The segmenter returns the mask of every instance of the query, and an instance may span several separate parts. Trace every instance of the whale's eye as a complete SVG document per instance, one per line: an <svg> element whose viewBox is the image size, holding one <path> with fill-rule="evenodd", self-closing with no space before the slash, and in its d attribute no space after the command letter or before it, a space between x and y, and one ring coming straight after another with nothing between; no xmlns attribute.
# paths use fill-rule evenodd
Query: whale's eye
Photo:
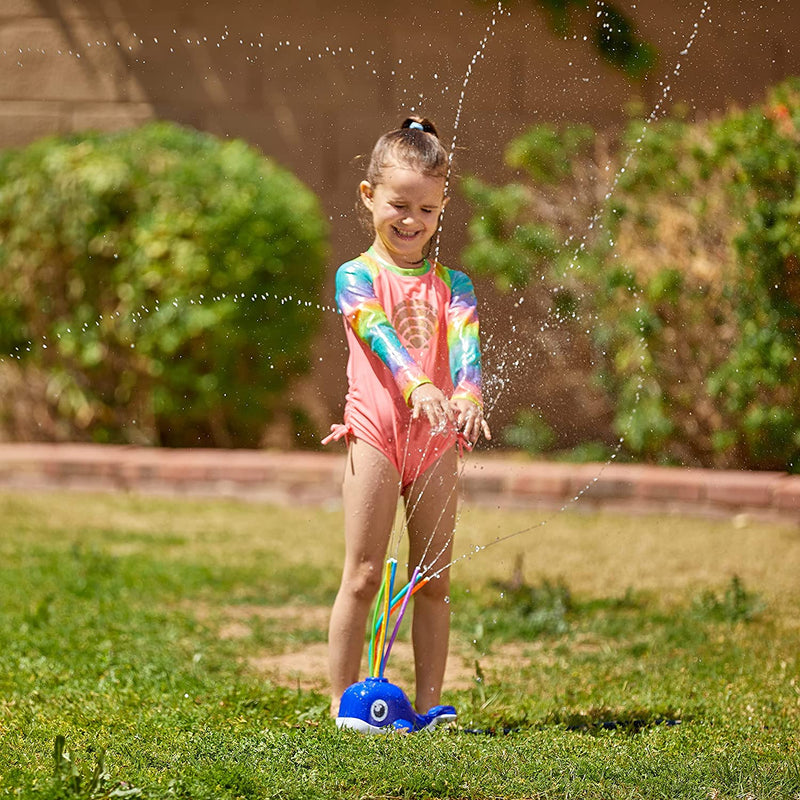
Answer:
<svg viewBox="0 0 800 800"><path fill-rule="evenodd" d="M381 722L385 720L388 715L388 711L389 711L387 703L382 699L377 699L372 704L370 711L372 718L377 722Z"/></svg>

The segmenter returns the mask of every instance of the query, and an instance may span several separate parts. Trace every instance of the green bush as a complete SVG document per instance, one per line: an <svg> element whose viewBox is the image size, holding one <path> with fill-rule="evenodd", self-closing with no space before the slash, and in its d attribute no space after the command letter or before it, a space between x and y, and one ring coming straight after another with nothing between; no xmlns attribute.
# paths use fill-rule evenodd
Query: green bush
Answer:
<svg viewBox="0 0 800 800"><path fill-rule="evenodd" d="M0 156L0 351L4 364L32 377L44 375L48 402L59 418L60 434L103 441L129 441L176 445L252 446L257 443L289 380L307 368L309 342L319 315L307 308L317 303L325 260L326 226L315 196L293 176L240 141L223 142L210 135L164 122L124 132L49 138Z"/></svg>
<svg viewBox="0 0 800 800"><path fill-rule="evenodd" d="M496 188L470 178L464 189L476 208L470 229L472 239L463 259L474 271L493 275L498 286L526 286L540 301L527 307L546 308L545 326L561 328L570 338L591 337L597 374L587 376L587 383L599 376L615 409L613 436L624 438L622 454L656 462L722 467L800 470L800 372L797 368L800 327L800 79L792 79L772 90L764 103L745 110L733 110L720 120L690 123L676 117L644 127L633 122L618 142L573 125L552 136L552 129L537 126L509 145L505 158L527 180ZM535 241L523 242L525 232L536 231Z"/></svg>
<svg viewBox="0 0 800 800"><path fill-rule="evenodd" d="M516 414L512 423L504 428L502 432L503 443L524 451L533 456L537 456L551 448L556 440L553 430L539 415L530 409L521 409Z"/></svg>

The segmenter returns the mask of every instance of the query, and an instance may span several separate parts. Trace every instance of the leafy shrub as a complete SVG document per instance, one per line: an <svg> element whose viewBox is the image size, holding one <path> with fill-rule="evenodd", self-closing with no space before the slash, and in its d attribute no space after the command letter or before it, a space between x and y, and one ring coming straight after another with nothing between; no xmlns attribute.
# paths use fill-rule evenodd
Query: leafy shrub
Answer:
<svg viewBox="0 0 800 800"><path fill-rule="evenodd" d="M652 44L640 38L633 20L626 11L617 4L605 0L589 13L586 4L573 0L533 0L547 13L553 30L561 35L566 35L572 26L572 21L583 21L582 29L591 32L591 36L582 36L583 40L591 39L592 44L607 63L626 74L630 79L642 79L653 69L656 59L656 51Z"/></svg>
<svg viewBox="0 0 800 800"><path fill-rule="evenodd" d="M504 443L535 456L549 449L555 441L555 435L550 426L537 414L529 409L521 409L517 413L512 424L504 428L502 434Z"/></svg>
<svg viewBox="0 0 800 800"><path fill-rule="evenodd" d="M560 330L563 338L591 338L596 368L585 380L600 378L615 409L613 428L628 454L649 461L723 467L800 469L800 372L797 368L800 316L800 80L793 79L773 89L764 103L746 110L733 110L720 120L692 123L674 117L648 126L633 122L617 142L572 126L553 137L551 129L534 128L507 148L507 161L526 176L527 182L492 188L470 178L464 189L476 207L464 260L475 271L493 275L498 287L523 286L539 301L527 305L542 310L541 330ZM522 240L535 230L535 244Z"/></svg>
<svg viewBox="0 0 800 800"><path fill-rule="evenodd" d="M155 123L127 132L49 138L0 156L0 355L22 375L46 383L47 401L57 412L56 436L181 445L256 445L289 380L307 368L307 350L317 317L306 308L317 299L324 267L326 226L314 195L293 176L240 141L222 142L209 135L168 123Z"/></svg>

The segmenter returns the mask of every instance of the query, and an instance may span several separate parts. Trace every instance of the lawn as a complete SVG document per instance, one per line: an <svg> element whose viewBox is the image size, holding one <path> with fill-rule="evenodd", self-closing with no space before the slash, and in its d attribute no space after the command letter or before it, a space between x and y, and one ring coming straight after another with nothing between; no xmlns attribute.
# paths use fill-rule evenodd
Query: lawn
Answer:
<svg viewBox="0 0 800 800"><path fill-rule="evenodd" d="M337 731L328 715L324 661L326 612L336 588L342 552L340 511L116 495L0 494L0 796L32 798L140 797L145 798L413 798L800 798L800 528L741 519L716 521L569 512L547 515L467 507L459 518L452 598L453 632L446 701L458 706L459 726L451 731L369 738ZM408 644L394 650L388 677L411 692ZM497 546L479 547L526 528Z"/></svg>

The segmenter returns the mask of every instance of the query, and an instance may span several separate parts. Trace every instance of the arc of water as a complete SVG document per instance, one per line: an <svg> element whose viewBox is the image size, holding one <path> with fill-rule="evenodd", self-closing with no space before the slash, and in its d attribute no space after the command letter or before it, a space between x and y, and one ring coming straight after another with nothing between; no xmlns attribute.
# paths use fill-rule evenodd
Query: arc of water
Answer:
<svg viewBox="0 0 800 800"><path fill-rule="evenodd" d="M476 550L462 554L425 577L434 580L455 564L494 545L544 526L553 518L578 501L599 480L609 463L615 458L624 442L624 437L620 437L609 461L603 464L593 479L582 488L568 501L546 518L535 524L500 537L486 544L476 546ZM604 198L604 204L610 200L623 175L636 155L651 125L659 116L673 88L669 82L665 82L661 95L644 124L640 134L615 175L610 187ZM699 32L699 25L705 18L711 8L709 0L703 0L702 7L681 55L686 56L693 45ZM582 238L575 251L567 269L579 268L576 264L578 257L586 249L587 233ZM443 549L437 554L430 564L420 564L423 574L436 564L449 545L449 540ZM591 231L599 223L601 211L597 210L590 220L587 230ZM682 64L678 63L671 73L677 77ZM460 104L456 120L456 128L460 115ZM471 69L470 69L464 84L465 89ZM455 145L456 137L454 136L451 157ZM465 97L463 89L461 100Z"/></svg>
<svg viewBox="0 0 800 800"><path fill-rule="evenodd" d="M492 12L491 20L485 29L485 33L471 59L466 70L456 110L453 126L453 134L449 150L448 168L445 180L445 196L448 192L452 170L452 162L454 155L458 136L461 117L466 97L467 88L477 61L483 56L489 41L495 34L495 28L498 16L502 16L504 12L502 0L498 0ZM439 238L443 225L445 209L443 209L439 220L439 224L436 235L435 253L434 258L438 261L439 247Z"/></svg>
<svg viewBox="0 0 800 800"><path fill-rule="evenodd" d="M141 323L147 318L154 318L161 313L168 313L169 309L181 309L182 305L199 306L230 299L234 302L271 302L283 305L290 303L311 310L341 314L340 310L333 306L289 295L282 296L268 291L262 291L255 293L223 293L207 298L202 292L192 297L174 298L163 303L159 299L154 299L152 308L142 305L125 313L118 310L110 313L100 314L92 321L82 323L80 331L85 332L93 327L98 328L108 319L118 320L122 323L130 322ZM11 353L0 354L0 364L4 363L6 358L21 360L24 353L32 352L35 347L46 349L55 344L43 335L40 340L29 340L22 344L16 345ZM59 341L63 335L74 333L70 328L66 328L54 338ZM131 348L135 348L136 342L130 342Z"/></svg>
<svg viewBox="0 0 800 800"><path fill-rule="evenodd" d="M445 181L445 194L449 185L452 161L457 141L458 129L466 97L467 88L473 71L478 60L483 54L492 35L493 37L498 15L504 14L502 2L498 0L484 34L467 67L457 107L453 128L453 135L449 151L448 169ZM415 512L421 497L432 477L430 474L417 501L406 518L405 522L406 528L409 521ZM438 261L439 244L438 237L443 225L444 210L439 221L435 251L434 261ZM391 539L395 547L394 551L396 556L399 546L399 536L395 537L394 532ZM405 468L406 458L408 454L409 440L407 436L403 463ZM432 440L429 438L426 448L421 460L426 456ZM444 511L444 507L437 523L441 521ZM425 553L430 545L429 540Z"/></svg>
<svg viewBox="0 0 800 800"><path fill-rule="evenodd" d="M467 87L475 65L487 47L489 39L493 36L498 14L503 14L502 2L498 2L492 13L492 18L480 43L467 68L457 108L448 160L448 169L445 181L445 194L449 186L452 160L457 140L458 128L466 96ZM434 536L457 485L456 481L444 503L418 563L415 568L388 646L382 659L380 669L382 673L398 631L409 600L414 592L421 588L422 584L413 585L422 570ZM406 515L404 524L395 527L390 538L390 548L393 548L395 562L400 542L400 531L407 526L415 513L433 475L431 470L414 504ZM442 229L444 212L442 212L437 230L434 260L438 262L439 244L439 235ZM410 427L409 429L404 450L403 465L400 480L402 490L402 474L404 473L410 441ZM385 608L381 630L385 630L390 612ZM420 460L424 460L432 441L432 435L426 443L425 451ZM467 459L462 459L459 478L463 471ZM452 537L452 533L445 547L445 551ZM373 658L377 661L377 647ZM372 635L376 635L374 623Z"/></svg>
<svg viewBox="0 0 800 800"><path fill-rule="evenodd" d="M661 95L643 124L642 129L614 176L604 196L602 205L590 218L586 233L584 233L573 252L565 272L580 269L579 257L586 250L589 233L597 226L598 230L602 229L601 216L604 208L610 200L631 163L638 153L641 145L650 127L664 112L664 107L673 89L668 75L662 82ZM700 25L705 19L711 8L709 0L703 0L698 19L694 22L691 33L679 56L684 57L688 55L699 33ZM644 352L640 358L640 370L631 417L635 414L643 385ZM624 442L624 437L620 437L609 460L616 459ZM677 62L671 72L673 77L679 77L682 62ZM588 484L576 497L580 497L592 484ZM573 237L572 234L562 247L566 246ZM573 312L574 320L579 321L579 317ZM609 231L609 243L614 246ZM518 305L523 302L524 297L518 301ZM545 326L550 327L546 321ZM554 313L550 308L549 313ZM635 290L633 296L637 296Z"/></svg>

